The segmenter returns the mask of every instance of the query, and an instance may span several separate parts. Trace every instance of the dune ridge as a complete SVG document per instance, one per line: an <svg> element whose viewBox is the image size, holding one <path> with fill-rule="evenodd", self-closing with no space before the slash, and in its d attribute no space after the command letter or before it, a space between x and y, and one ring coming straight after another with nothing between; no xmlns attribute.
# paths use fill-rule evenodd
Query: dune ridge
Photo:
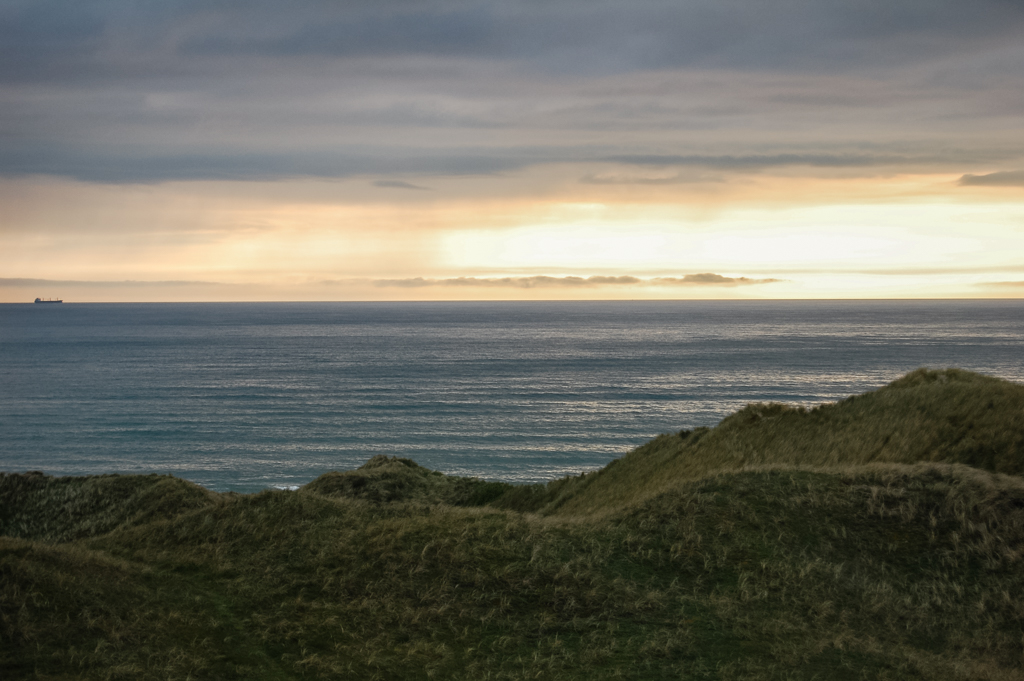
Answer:
<svg viewBox="0 0 1024 681"><path fill-rule="evenodd" d="M297 490L221 495L167 475L55 478L36 473L0 473L0 669L4 678L83 679L526 679L1022 679L1024 671L1024 386L955 369L920 369L874 392L810 409L776 404L751 404L714 427L661 435L598 471L536 485L519 486L443 475L405 459L377 456L355 471L327 473Z"/></svg>

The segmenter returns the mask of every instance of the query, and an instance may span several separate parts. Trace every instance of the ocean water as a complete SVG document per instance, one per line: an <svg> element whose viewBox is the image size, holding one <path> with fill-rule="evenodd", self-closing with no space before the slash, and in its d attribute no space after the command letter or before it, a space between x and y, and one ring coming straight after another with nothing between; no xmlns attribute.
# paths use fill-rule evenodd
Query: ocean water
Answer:
<svg viewBox="0 0 1024 681"><path fill-rule="evenodd" d="M672 302L444 303L305 303L0 305L0 471L40 470L54 475L167 472L218 490L248 491L303 484L327 471L355 468L375 454L400 455L445 473L530 483L600 467L659 433L714 424L749 402L770 400L812 405L877 388L915 368L956 366L1024 383L1024 301L729 301Z"/></svg>

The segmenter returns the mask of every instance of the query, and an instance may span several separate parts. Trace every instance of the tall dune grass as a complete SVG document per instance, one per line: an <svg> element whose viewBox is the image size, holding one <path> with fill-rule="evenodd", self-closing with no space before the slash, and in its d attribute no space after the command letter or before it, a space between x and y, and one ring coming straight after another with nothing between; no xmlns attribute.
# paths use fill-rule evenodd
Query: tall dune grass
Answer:
<svg viewBox="0 0 1024 681"><path fill-rule="evenodd" d="M637 503L682 481L697 479L713 473L761 465L788 465L826 467L861 465L871 463L914 463L923 461L957 463L1017 476L1024 474L1024 386L956 369L937 371L919 369L877 391L808 409L780 404L752 404L723 420L717 427L660 436L596 473L556 482L545 489L521 490L505 499L509 506L563 515L606 513L625 504Z"/></svg>
<svg viewBox="0 0 1024 681"><path fill-rule="evenodd" d="M954 371L917 372L875 393L808 411L774 405L748 407L707 431L662 436L597 473L540 486L513 487L443 476L405 460L380 457L356 471L325 475L297 492L270 491L252 495L214 494L178 479L156 476L61 478L9 473L0 477L0 673L3 679L811 679L1020 679L1024 677L1024 486L1020 473L1021 386Z"/></svg>

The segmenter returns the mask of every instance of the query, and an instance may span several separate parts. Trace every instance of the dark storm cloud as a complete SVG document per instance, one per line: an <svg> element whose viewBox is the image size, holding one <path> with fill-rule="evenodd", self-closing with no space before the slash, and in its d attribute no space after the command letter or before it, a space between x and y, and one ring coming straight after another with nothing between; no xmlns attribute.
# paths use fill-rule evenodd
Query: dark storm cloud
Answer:
<svg viewBox="0 0 1024 681"><path fill-rule="evenodd" d="M622 165L664 169L696 168L718 171L753 172L776 168L799 166L818 168L852 169L921 168L998 160L1002 157L999 152L990 150L979 151L945 150L938 154L813 154L698 155L641 154L609 156L598 160ZM647 177L624 174L607 173L586 175L579 180L586 184L606 184L667 185L689 183L723 182L721 177L702 175L688 176L680 173L664 176ZM1015 186L1024 185L1024 173L1006 172L982 176L965 175L959 180L960 185Z"/></svg>
<svg viewBox="0 0 1024 681"><path fill-rule="evenodd" d="M56 150L48 146L38 149L0 150L0 176L56 174L87 182L151 184L166 181L207 180L274 180L292 178L339 178L370 174L409 173L427 175L488 175L516 169L539 162L544 159L511 151L507 153L474 154L471 150L440 150L434 154L418 152L397 155L394 150L382 150L378 153L352 153L341 150L334 153L297 151L272 153L226 151L222 153L177 153L173 150L157 147L142 151L135 149L120 153L114 148ZM420 187L401 182L377 181L376 186L411 189Z"/></svg>
<svg viewBox="0 0 1024 681"><path fill-rule="evenodd" d="M957 183L962 186L983 186L1006 187L1024 187L1024 171L1003 171L982 175L964 174Z"/></svg>
<svg viewBox="0 0 1024 681"><path fill-rule="evenodd" d="M82 62L103 49L106 18L83 3L38 0L31 2L7 2L0 4L0 79L7 81L29 81L63 73L80 73L85 66Z"/></svg>
<svg viewBox="0 0 1024 681"><path fill-rule="evenodd" d="M406 173L491 173L537 163L609 161L633 165L699 166L734 171L793 165L853 168L929 161L884 151L859 156L835 150L825 135L809 150L772 147L771 134L793 124L792 113L816 112L812 126L859 108L890 127L920 129L947 119L980 126L978 113L954 107L998 105L1007 117L1019 115L1024 3L1014 0L861 0L855 3L829 3L818 0L639 0L629 3L607 0L369 0L219 1L191 0L131 1L0 0L0 174L53 174L106 182ZM716 129L730 125L766 131L758 153L672 148L595 141L601 132ZM758 79L676 90L656 82L609 86L607 80L639 73L701 73L711 68ZM391 130L438 130L477 135L471 143L448 140L431 151L429 135L396 137ZM594 131L591 145L565 142L537 131ZM820 83L772 90L768 80L789 75ZM841 80L852 76L875 85L872 92L850 91ZM901 70L935 62L935 74L909 76ZM371 148L365 155L352 155L338 140ZM461 149L460 144L497 145L488 152ZM530 144L548 148L523 154L509 149ZM894 100L908 108L892 112ZM902 88L900 78L918 79Z"/></svg>
<svg viewBox="0 0 1024 681"><path fill-rule="evenodd" d="M176 51L188 55L306 56L311 55L343 56L424 55L555 59L572 69L676 67L709 62L740 67L795 66L812 69L830 65L855 66L862 62L887 63L965 48L997 36L1012 38L1024 12L1019 1L979 0L969 3L946 0L863 1L856 3L824 3L813 0L758 2L750 0L700 0L683 3L652 0L628 3L594 0L586 2L471 1L393 2L349 2L231 3L167 2L153 13L132 9L128 27L165 22L174 29ZM110 26L123 3L104 3L90 21L106 19Z"/></svg>
<svg viewBox="0 0 1024 681"><path fill-rule="evenodd" d="M283 56L327 55L336 57L377 56L406 54L457 56L465 55L478 56L501 52L501 28L492 7L484 4L468 4L462 7L445 7L443 3L409 4L384 2L366 5L352 3L339 12L321 5L314 12L324 11L307 22L300 21L283 30L243 32L222 30L227 26L217 25L179 43L179 52L196 55L230 55L237 54ZM229 12L221 16L225 24L235 23ZM276 25L288 27L290 22L286 20Z"/></svg>
<svg viewBox="0 0 1024 681"><path fill-rule="evenodd" d="M553 70L668 68L697 64L751 68L856 68L866 63L888 64L966 49L998 39L1014 40L1024 19L1024 5L1013 0L916 0L825 3L815 0L693 0L686 2L639 0L629 3L606 0L532 2L527 0L407 1L403 0L328 2L320 0L211 2L176 0L148 3L111 0L83 3L48 0L8 0L0 6L0 36L7 55L24 57L24 62L64 64L69 55L109 56L114 63L135 53L168 49L182 59L227 56L265 57L429 55L540 61ZM5 74L18 71L8 62Z"/></svg>
<svg viewBox="0 0 1024 681"><path fill-rule="evenodd" d="M711 156L707 155L654 155L623 155L609 157L603 160L624 164L654 166L692 166L725 169L759 169L772 167L801 165L817 167L866 167L926 162L935 162L935 156L923 159L894 155L838 155L816 154L785 154L734 156L730 155Z"/></svg>

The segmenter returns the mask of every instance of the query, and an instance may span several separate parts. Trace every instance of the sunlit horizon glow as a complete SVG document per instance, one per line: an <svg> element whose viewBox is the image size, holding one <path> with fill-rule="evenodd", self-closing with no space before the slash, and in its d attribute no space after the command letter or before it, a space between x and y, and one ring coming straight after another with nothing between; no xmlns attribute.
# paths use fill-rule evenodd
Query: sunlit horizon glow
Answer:
<svg viewBox="0 0 1024 681"><path fill-rule="evenodd" d="M814 3L695 2L670 8L652 0L632 4L429 2L410 4L296 2L287 9L228 2L198 14L193 4L171 0L159 11L120 1L86 6L23 0L0 0L5 52L0 85L0 302L29 302L37 296L86 301L926 298L1020 298L1024 288L1024 6L983 0L966 13L953 4L899 7L871 0L850 11Z"/></svg>

